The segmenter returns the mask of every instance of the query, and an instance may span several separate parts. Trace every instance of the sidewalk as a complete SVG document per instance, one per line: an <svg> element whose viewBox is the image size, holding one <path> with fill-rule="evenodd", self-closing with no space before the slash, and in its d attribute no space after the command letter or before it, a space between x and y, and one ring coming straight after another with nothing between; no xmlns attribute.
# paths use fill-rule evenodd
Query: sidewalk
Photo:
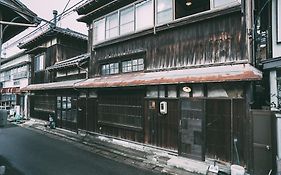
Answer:
<svg viewBox="0 0 281 175"><path fill-rule="evenodd" d="M45 127L46 121L35 119L31 119L17 125L31 129L35 129L39 131L44 133L53 135L71 142L81 144L87 147L87 149L100 155L138 167L151 170L156 172L160 172L164 174L182 175L183 174L187 175L200 174L213 174L208 171L209 166L213 164L213 161L209 160L203 162L190 159L178 156L177 153L159 148L138 143L118 139L106 136L95 134L88 134L81 132L77 133L60 128L52 129ZM219 164L220 171L224 172L223 174L230 174L230 165L225 165Z"/></svg>

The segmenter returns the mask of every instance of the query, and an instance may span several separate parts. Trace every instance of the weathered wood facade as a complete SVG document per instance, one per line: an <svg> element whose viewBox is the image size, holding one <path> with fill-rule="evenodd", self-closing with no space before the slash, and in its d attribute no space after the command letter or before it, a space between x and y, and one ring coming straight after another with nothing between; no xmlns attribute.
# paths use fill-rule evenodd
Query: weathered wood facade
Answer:
<svg viewBox="0 0 281 175"><path fill-rule="evenodd" d="M85 15L77 20L89 24L89 41L91 50L91 59L89 67L89 79L74 86L88 93L81 104L83 108L80 116L82 125L80 129L104 134L178 151L180 155L202 160L213 158L229 162L238 162L251 170L251 138L250 120L248 115L250 107L249 102L253 99L252 82L261 79L261 73L252 66L251 45L247 29L251 24L252 10L250 1L234 1L224 6L214 7L206 1L196 1L193 7L184 7L186 2L179 0L173 2L172 10L174 14L170 21L158 24L159 18L157 9L153 12L154 21L152 26L138 31L136 21L134 31L123 35L122 14L135 8L137 14L137 8L144 4L149 4L149 1L126 1L103 2L89 1L78 9L78 14ZM234 75L228 78L235 66L250 66L252 70L257 71L258 77L254 78L247 68L241 77ZM119 19L118 32L113 37L109 36L111 29L109 24L114 16ZM151 2L155 7L163 1L155 0ZM89 98L89 93L95 93L94 97ZM139 18L136 15L132 23ZM238 150L234 149L234 143ZM105 32L101 31L104 26ZM209 71L205 71L206 66ZM132 64L132 68L128 69Z"/></svg>
<svg viewBox="0 0 281 175"><path fill-rule="evenodd" d="M73 83L79 82L78 80L86 78L86 70L88 66L88 61L89 55L83 55L87 49L87 37L84 35L70 30L57 27L50 27L47 31L27 42L20 45L20 48L26 49L31 56L31 84L21 91L30 91L33 93L30 99L30 115L34 118L39 118L44 120L48 120L50 114L54 116L57 126L73 130L77 130L77 99L79 94L78 91L73 89Z"/></svg>
<svg viewBox="0 0 281 175"><path fill-rule="evenodd" d="M239 1L235 0L218 5L219 1L209 1L197 0L191 7L182 0L165 1L161 0L117 1L94 1L87 2L78 9L78 14L83 15L79 20L87 23L89 27L89 63L72 62L74 59L63 60L64 58L74 56L76 52L71 55L60 54L69 49L62 43L47 48L37 48L29 52L33 53L45 49L47 55L54 55L46 59L49 72L43 71L34 72L34 85L29 86L27 90L35 91L44 102L50 102L47 111L55 113L60 127L73 128L92 133L98 133L164 148L188 157L201 160L213 158L229 162L239 163L251 170L251 134L249 112L251 102L253 98L253 82L261 79L263 74L252 65L250 36L247 29L251 24L251 3L247 1ZM76 76L70 73L74 69L84 70ZM137 15L145 13L149 15L143 20ZM164 18L160 14L166 12L171 15ZM164 2L165 10L157 6ZM33 104L35 110L42 103ZM79 51L80 47L73 46ZM34 41L34 46L39 44ZM65 76L61 77L65 70Z"/></svg>

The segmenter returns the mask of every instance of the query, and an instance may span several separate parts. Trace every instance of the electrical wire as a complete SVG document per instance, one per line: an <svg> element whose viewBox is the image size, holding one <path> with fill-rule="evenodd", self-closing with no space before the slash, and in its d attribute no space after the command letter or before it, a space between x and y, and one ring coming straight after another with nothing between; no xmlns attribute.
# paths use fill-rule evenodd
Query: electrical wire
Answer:
<svg viewBox="0 0 281 175"><path fill-rule="evenodd" d="M23 43L23 41L31 37L32 36L34 36L34 34L41 31L42 32L43 30L41 29L44 29L49 28L49 24L51 24L53 23L55 19L54 18L50 20L49 21L39 17L38 16L39 20L46 22L31 32L27 34L19 39L6 46L5 45L5 49L9 49L9 48L19 44L19 43ZM57 19L58 17L61 21L64 17L65 19L65 15L67 16L72 13L73 13L75 8L81 4L83 2L87 0L82 0L78 2L72 6L67 9L66 8L68 5L70 1L71 0L69 0L66 6L65 5L65 9L61 14L57 15Z"/></svg>

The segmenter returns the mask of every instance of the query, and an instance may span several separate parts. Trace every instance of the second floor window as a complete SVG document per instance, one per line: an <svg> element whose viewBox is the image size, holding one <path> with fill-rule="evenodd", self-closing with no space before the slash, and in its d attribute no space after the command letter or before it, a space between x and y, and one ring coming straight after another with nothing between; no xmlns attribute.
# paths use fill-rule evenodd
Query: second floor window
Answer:
<svg viewBox="0 0 281 175"><path fill-rule="evenodd" d="M4 81L8 81L11 80L11 71L10 70L5 72L4 73Z"/></svg>
<svg viewBox="0 0 281 175"><path fill-rule="evenodd" d="M94 21L94 26L93 30L94 30L93 40L96 42L103 41L105 38L105 18L99 20L95 22Z"/></svg>
<svg viewBox="0 0 281 175"><path fill-rule="evenodd" d="M139 2L135 2L128 6L116 10L109 14L105 14L104 16L93 21L93 43L94 45L106 40L127 34L140 31L151 28L154 26L162 25L166 23L172 22L174 20L202 12L219 8L225 8L229 5L239 4L240 0L196 0L191 1L181 0L143 0Z"/></svg>
<svg viewBox="0 0 281 175"><path fill-rule="evenodd" d="M118 13L115 13L111 15L106 18L106 39L112 38L118 36L119 34L118 19Z"/></svg>
<svg viewBox="0 0 281 175"><path fill-rule="evenodd" d="M159 24L172 21L173 19L173 1L169 0L158 0L157 3L158 3L157 6L157 23Z"/></svg>
<svg viewBox="0 0 281 175"><path fill-rule="evenodd" d="M102 75L108 75L115 74L119 73L119 63L112 63L108 64L102 65L102 69L101 72L102 70Z"/></svg>
<svg viewBox="0 0 281 175"><path fill-rule="evenodd" d="M37 54L34 58L34 70L35 72L40 71L45 69L45 65L44 54L39 54L38 56Z"/></svg>
<svg viewBox="0 0 281 175"><path fill-rule="evenodd" d="M153 7L152 0L147 0L135 5L136 6L136 30L140 30L148 27L153 26Z"/></svg>
<svg viewBox="0 0 281 175"><path fill-rule="evenodd" d="M132 7L129 7L121 11L120 12L120 35L132 32L134 31L134 23L135 19L134 10L134 6L130 6Z"/></svg>
<svg viewBox="0 0 281 175"><path fill-rule="evenodd" d="M132 72L144 70L144 63L143 59L132 59L134 60L130 60L122 62L122 72L126 73L127 72Z"/></svg>

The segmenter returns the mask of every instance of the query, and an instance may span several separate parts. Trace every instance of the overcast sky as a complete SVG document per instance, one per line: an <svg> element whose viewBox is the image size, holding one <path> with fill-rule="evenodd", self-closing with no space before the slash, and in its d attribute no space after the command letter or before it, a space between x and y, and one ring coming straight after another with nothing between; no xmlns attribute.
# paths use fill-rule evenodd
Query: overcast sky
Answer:
<svg viewBox="0 0 281 175"><path fill-rule="evenodd" d="M26 5L29 9L36 13L39 17L49 20L53 19L53 13L52 15L53 10L57 10L58 14L62 13L65 7L69 0L21 0L22 3ZM78 31L85 33L87 32L87 28L85 24L77 21L78 16L76 12L75 12L71 14L73 15L68 16L64 19L62 21L62 27L75 29ZM67 9L71 7L81 1L82 0L71 0L66 8Z"/></svg>
<svg viewBox="0 0 281 175"><path fill-rule="evenodd" d="M57 10L59 15L60 14L61 14L69 0L20 0L22 3L26 5L26 6L40 17L47 20L51 20L53 17L53 10ZM67 16L61 20L57 25L63 28L69 28L71 29L87 35L87 28L85 23L78 22L76 19L79 17L76 12L75 12L68 16ZM9 57L21 51L16 47L8 47L6 46L21 38L27 34L33 31L35 28L29 28L23 32L6 43L4 44L4 48L3 53L6 54L2 56L7 57ZM67 9L71 7L81 1L82 0L71 0L66 8ZM83 1L86 2L86 0Z"/></svg>

